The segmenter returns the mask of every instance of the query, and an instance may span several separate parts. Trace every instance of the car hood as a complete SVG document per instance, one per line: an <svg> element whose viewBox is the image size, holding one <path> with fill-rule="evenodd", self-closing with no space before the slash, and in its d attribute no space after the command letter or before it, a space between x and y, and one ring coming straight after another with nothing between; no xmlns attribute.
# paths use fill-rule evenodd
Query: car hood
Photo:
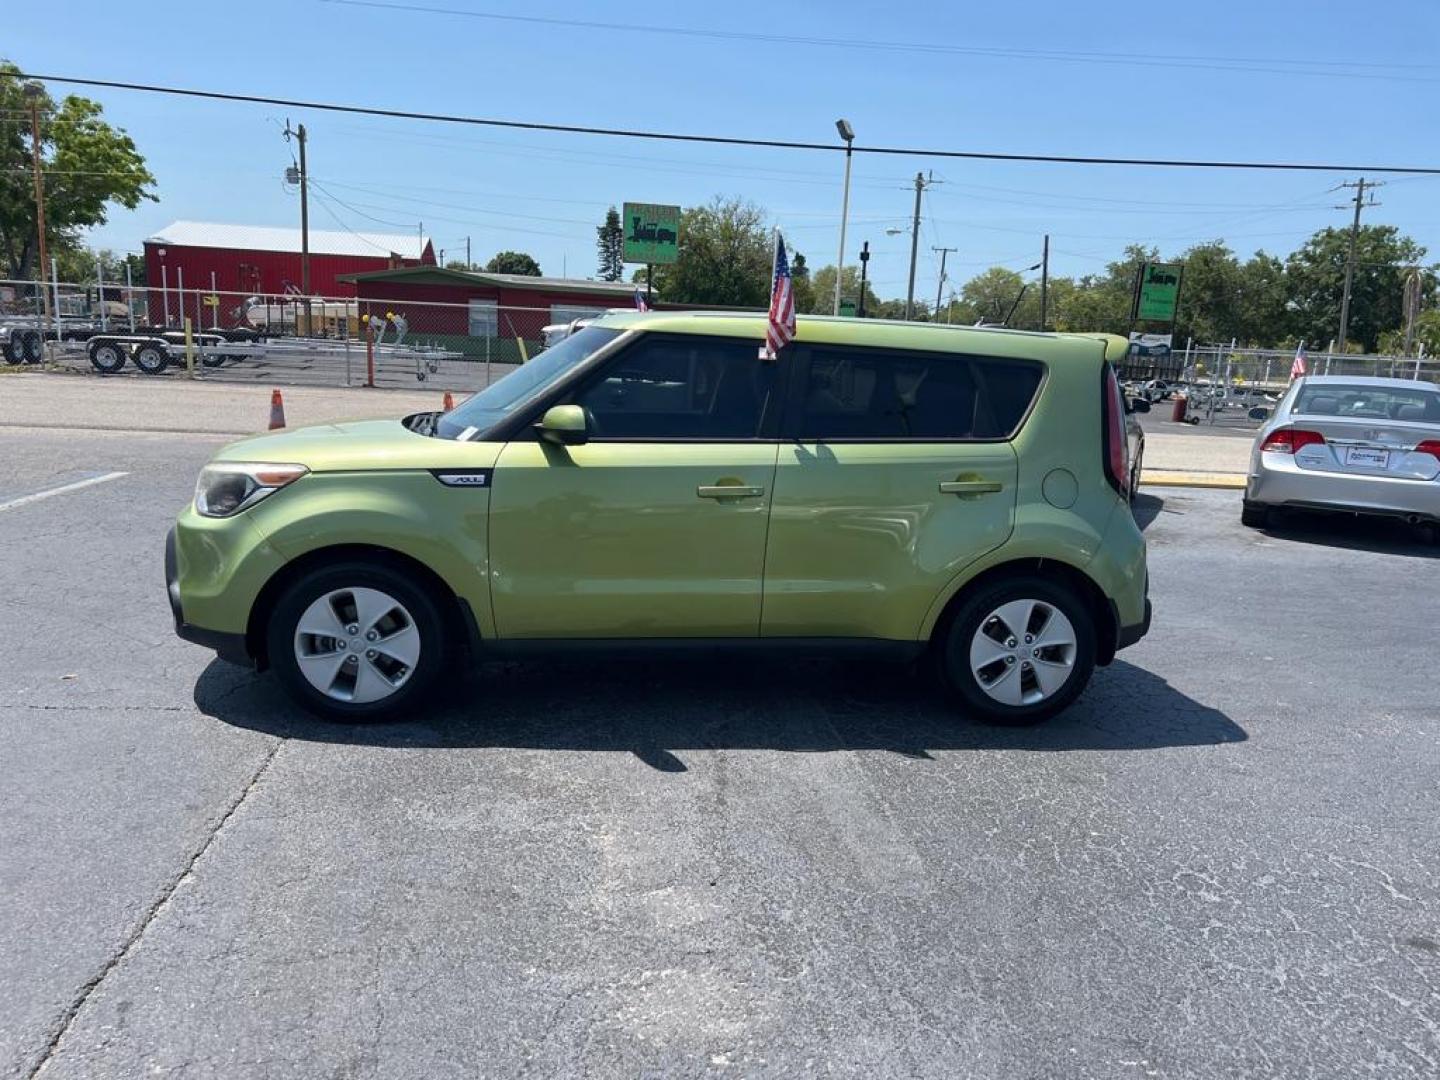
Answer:
<svg viewBox="0 0 1440 1080"><path fill-rule="evenodd" d="M313 472L409 470L455 467L491 467L501 445L441 439L412 432L398 419L337 423L292 429L244 439L226 446L213 459L218 461L302 464Z"/></svg>

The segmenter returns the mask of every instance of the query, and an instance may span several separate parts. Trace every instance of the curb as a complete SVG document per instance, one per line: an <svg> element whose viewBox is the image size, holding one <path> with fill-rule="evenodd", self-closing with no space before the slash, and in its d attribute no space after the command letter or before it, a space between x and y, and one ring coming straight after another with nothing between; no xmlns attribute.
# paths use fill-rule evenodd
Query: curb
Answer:
<svg viewBox="0 0 1440 1080"><path fill-rule="evenodd" d="M1246 478L1245 474L1231 473L1143 470L1140 479L1141 486L1157 486L1199 488L1241 490L1246 487Z"/></svg>

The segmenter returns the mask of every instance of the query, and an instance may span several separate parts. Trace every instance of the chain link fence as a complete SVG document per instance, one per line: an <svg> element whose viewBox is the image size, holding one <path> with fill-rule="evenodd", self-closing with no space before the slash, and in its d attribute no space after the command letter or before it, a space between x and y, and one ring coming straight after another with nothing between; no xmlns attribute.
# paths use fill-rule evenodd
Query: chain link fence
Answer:
<svg viewBox="0 0 1440 1080"><path fill-rule="evenodd" d="M121 283L48 285L0 280L0 352L6 362L44 364L57 368L119 376L182 377L291 385L414 387L419 383L462 392L477 391L534 355L574 320L604 309L559 311L565 322L556 324L556 308L498 306L492 302L437 303L395 299L309 297L133 287Z"/></svg>

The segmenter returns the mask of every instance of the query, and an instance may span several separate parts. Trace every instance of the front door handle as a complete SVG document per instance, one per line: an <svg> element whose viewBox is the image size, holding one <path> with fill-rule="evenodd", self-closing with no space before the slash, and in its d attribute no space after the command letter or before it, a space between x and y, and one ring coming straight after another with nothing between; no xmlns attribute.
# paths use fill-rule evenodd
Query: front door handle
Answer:
<svg viewBox="0 0 1440 1080"><path fill-rule="evenodd" d="M1000 482L976 480L959 480L939 483L940 493L963 495L978 495L1001 492L1003 486Z"/></svg>
<svg viewBox="0 0 1440 1080"><path fill-rule="evenodd" d="M697 487L697 496L701 498L716 499L747 498L756 498L764 496L765 490L763 486L755 486L732 484L717 484L715 485L702 485Z"/></svg>

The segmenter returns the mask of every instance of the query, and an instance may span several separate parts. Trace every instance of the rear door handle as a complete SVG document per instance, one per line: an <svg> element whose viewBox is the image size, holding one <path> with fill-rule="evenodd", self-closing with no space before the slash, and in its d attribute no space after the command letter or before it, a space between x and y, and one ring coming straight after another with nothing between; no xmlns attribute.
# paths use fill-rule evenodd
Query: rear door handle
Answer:
<svg viewBox="0 0 1440 1080"><path fill-rule="evenodd" d="M743 498L756 498L764 496L765 490L763 486L736 485L716 484L718 485L702 485L697 487L697 496L701 498L716 499Z"/></svg>
<svg viewBox="0 0 1440 1080"><path fill-rule="evenodd" d="M960 481L939 482L939 489L940 493L963 495L977 495L1001 492L1003 486L1000 482L990 481Z"/></svg>

